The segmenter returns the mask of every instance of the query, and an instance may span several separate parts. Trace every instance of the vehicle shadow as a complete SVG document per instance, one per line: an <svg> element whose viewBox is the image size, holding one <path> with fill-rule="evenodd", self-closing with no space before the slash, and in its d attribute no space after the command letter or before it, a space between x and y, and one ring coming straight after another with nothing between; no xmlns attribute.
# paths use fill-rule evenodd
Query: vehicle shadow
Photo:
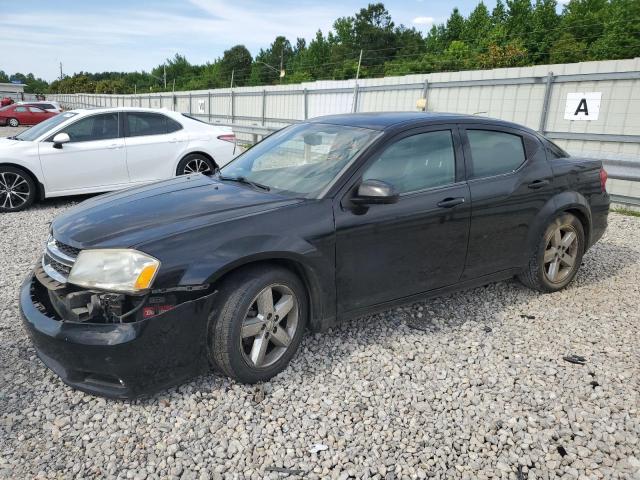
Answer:
<svg viewBox="0 0 640 480"><path fill-rule="evenodd" d="M33 210L44 209L57 208L67 208L78 204L86 200L98 195L99 194L87 194L83 195L70 196L60 197L48 198L38 201L29 209Z"/></svg>

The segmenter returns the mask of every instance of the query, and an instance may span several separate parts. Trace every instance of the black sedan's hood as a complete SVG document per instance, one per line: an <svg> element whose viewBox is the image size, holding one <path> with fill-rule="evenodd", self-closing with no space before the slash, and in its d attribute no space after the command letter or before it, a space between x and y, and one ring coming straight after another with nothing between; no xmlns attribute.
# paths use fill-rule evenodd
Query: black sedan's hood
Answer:
<svg viewBox="0 0 640 480"><path fill-rule="evenodd" d="M202 175L182 177L96 197L82 203L56 218L52 224L53 234L58 241L79 248L122 247L132 247L188 230L250 215L302 201L256 190L248 186L227 182L220 182Z"/></svg>

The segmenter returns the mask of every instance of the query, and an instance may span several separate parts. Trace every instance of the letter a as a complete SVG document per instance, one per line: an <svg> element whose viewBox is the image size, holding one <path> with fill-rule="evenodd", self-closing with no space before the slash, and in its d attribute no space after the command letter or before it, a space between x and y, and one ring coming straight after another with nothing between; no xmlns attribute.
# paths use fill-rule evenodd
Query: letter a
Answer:
<svg viewBox="0 0 640 480"><path fill-rule="evenodd" d="M574 114L574 116L578 116L578 113L582 112L587 116L589 115L587 103L586 98L582 98L580 101L578 106Z"/></svg>

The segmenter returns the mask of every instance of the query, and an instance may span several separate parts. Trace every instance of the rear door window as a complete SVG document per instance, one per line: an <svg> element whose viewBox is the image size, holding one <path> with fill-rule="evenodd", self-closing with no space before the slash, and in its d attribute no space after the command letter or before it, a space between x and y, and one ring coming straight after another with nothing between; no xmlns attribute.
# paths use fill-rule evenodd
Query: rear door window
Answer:
<svg viewBox="0 0 640 480"><path fill-rule="evenodd" d="M493 130L467 129L466 132L471 152L472 162L472 170L468 178L478 178L489 177L514 172L525 162L526 156L522 137L516 134Z"/></svg>
<svg viewBox="0 0 640 480"><path fill-rule="evenodd" d="M558 158L568 158L569 154L559 147L554 143L546 139L545 139L544 143L546 147L547 157L551 159Z"/></svg>
<svg viewBox="0 0 640 480"><path fill-rule="evenodd" d="M127 112L128 137L142 136L159 135L168 133L167 119L164 115L152 113L138 112Z"/></svg>

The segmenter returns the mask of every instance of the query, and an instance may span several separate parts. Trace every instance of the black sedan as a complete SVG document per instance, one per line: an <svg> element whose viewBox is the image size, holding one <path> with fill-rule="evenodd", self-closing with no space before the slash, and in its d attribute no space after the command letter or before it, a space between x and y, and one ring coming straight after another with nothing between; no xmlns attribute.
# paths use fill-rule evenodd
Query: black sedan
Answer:
<svg viewBox="0 0 640 480"><path fill-rule="evenodd" d="M610 199L605 189L606 175L599 160L570 158L563 150L532 130L503 121L450 114L388 113L329 116L288 127L262 141L212 176L196 174L90 199L54 219L44 255L22 286L20 303L25 325L43 362L67 383L82 390L111 397L130 398L170 386L212 368L248 384L266 380L284 369L295 353L306 330L321 331L346 318L389 308L393 305L517 276L525 285L545 293L565 288L576 274L584 253L605 232Z"/></svg>

